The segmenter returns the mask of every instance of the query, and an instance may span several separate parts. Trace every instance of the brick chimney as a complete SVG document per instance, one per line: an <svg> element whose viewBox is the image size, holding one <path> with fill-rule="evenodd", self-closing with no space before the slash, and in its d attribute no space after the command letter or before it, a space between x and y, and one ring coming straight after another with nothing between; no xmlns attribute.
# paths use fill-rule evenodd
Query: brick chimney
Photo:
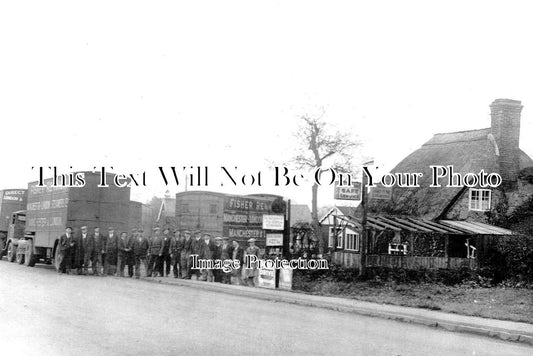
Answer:
<svg viewBox="0 0 533 356"><path fill-rule="evenodd" d="M520 101L508 99L497 99L490 105L491 111L491 131L497 144L499 152L499 160L500 174L504 182L510 183L516 181L520 167L519 164L519 145L520 127L521 111L523 107Z"/></svg>

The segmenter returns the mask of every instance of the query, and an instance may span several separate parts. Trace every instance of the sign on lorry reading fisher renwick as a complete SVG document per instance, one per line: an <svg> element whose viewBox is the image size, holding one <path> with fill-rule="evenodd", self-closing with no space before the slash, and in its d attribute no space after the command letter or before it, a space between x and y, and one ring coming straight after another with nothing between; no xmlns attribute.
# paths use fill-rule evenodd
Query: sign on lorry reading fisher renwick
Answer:
<svg viewBox="0 0 533 356"><path fill-rule="evenodd" d="M178 230L201 230L214 236L223 236L239 242L242 246L246 246L248 239L255 238L259 247L265 247L266 239L265 216L272 217L267 219L267 225L272 226L274 230L283 230L286 211L285 204L281 196L271 195L248 195L244 196L205 191L191 191L176 193L176 222Z"/></svg>

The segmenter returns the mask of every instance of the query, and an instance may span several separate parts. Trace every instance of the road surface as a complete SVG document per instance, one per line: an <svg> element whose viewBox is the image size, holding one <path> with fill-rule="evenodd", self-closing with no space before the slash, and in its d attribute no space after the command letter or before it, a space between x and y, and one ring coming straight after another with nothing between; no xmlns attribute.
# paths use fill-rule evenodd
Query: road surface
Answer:
<svg viewBox="0 0 533 356"><path fill-rule="evenodd" d="M4 257L0 264L0 355L183 355L320 354L349 355L532 355L533 349L525 345L420 326L322 309L282 303L277 303L171 285L151 283L145 281L125 278L66 275L58 275L50 266L38 265L32 268L7 262Z"/></svg>

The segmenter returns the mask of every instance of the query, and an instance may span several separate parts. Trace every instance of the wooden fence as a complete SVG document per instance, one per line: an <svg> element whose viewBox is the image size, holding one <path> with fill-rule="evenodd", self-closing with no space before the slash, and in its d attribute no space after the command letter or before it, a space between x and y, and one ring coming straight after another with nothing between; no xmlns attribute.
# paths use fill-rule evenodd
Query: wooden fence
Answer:
<svg viewBox="0 0 533 356"><path fill-rule="evenodd" d="M386 267L393 268L416 269L422 268L429 269L453 269L468 268L473 269L477 268L477 259L473 259L450 257L449 258L443 257L404 256L403 255L367 255L366 260L367 267ZM349 267L358 267L360 263L360 255L355 253L334 252L332 256L332 262Z"/></svg>

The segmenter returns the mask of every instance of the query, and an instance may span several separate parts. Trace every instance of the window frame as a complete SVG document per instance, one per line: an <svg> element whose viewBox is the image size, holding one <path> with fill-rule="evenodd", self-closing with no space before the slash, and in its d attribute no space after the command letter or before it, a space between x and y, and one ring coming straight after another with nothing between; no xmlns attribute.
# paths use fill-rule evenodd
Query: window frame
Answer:
<svg viewBox="0 0 533 356"><path fill-rule="evenodd" d="M360 249L360 234L356 232L349 232L351 233L346 233L345 240L345 250L350 251L359 251ZM349 248L350 245L349 242L352 237L350 236L353 236L353 244L352 248Z"/></svg>
<svg viewBox="0 0 533 356"><path fill-rule="evenodd" d="M485 212L491 210L492 196L492 191L489 189L470 188L469 193L469 199L468 206L470 211L476 211ZM486 208L484 208L484 202L486 202ZM474 195L478 196L474 200ZM488 200L483 198L488 197Z"/></svg>
<svg viewBox="0 0 533 356"><path fill-rule="evenodd" d="M337 243L336 248L339 249L344 249L344 233L341 233L337 238Z"/></svg>

